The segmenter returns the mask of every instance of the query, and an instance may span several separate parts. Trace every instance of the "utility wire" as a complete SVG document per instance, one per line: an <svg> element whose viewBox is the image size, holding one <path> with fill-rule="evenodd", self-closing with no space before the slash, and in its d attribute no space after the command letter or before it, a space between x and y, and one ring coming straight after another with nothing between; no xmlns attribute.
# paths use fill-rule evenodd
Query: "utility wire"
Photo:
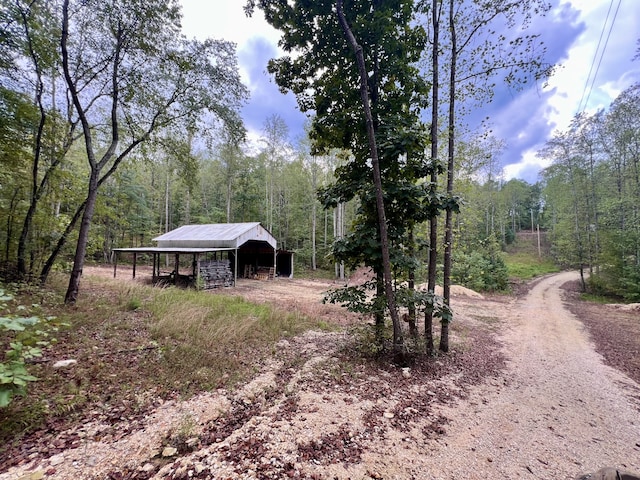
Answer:
<svg viewBox="0 0 640 480"><path fill-rule="evenodd" d="M591 65L590 70L585 83L582 96L579 103L577 113L581 112L586 108L591 94L608 44L620 7L622 0L619 0L612 20L607 35L604 45L600 53L600 57L594 74L591 76L602 40L611 11L613 6L614 0L611 1L600 36L598 44ZM591 80L591 84L589 87L589 78ZM583 98L584 100L584 106L583 103Z"/></svg>

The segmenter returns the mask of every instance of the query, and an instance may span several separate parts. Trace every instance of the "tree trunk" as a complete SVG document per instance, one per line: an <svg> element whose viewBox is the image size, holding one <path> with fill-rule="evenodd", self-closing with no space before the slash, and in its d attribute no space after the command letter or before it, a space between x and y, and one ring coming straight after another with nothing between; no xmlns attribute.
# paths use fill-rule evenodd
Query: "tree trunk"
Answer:
<svg viewBox="0 0 640 480"><path fill-rule="evenodd" d="M439 0L432 0L432 20L433 34L432 57L432 103L431 134L431 157L433 164L433 170L431 175L432 189L437 188L438 139L438 113L439 91L439 15L438 6ZM430 219L430 235L428 269L427 281L428 283L428 292L435 294L437 258L437 245L438 241L437 228L438 224L436 215ZM424 323L425 333L425 350L427 354L433 354L433 308L428 306L425 312L425 319Z"/></svg>
<svg viewBox="0 0 640 480"><path fill-rule="evenodd" d="M418 335L418 331L416 321L416 306L414 302L410 302L408 306L408 316L407 320L409 325L409 331L412 338L417 339ZM408 253L410 258L414 258L415 254L415 249L413 227L411 227L409 231L408 246ZM415 292L415 268L411 266L408 273L408 288L411 294Z"/></svg>
<svg viewBox="0 0 640 480"><path fill-rule="evenodd" d="M317 170L315 162L312 165L311 177L312 183L312 194L311 199L312 209L311 213L312 221L311 233L312 253L312 263L311 267L314 272L317 268L316 257L316 239L317 217L317 201L315 196L317 189Z"/></svg>
<svg viewBox="0 0 640 480"><path fill-rule="evenodd" d="M447 185L447 195L451 198L453 194L454 164L455 107L456 91L457 42L454 18L454 0L449 0L449 26L451 41L451 58L449 83L448 140ZM445 305L450 306L450 294L452 259L453 233L452 231L453 227L452 223L453 211L450 202L447 202L445 221L444 269L443 274L443 295ZM441 332L439 349L443 352L449 352L449 319L441 318Z"/></svg>
<svg viewBox="0 0 640 480"><path fill-rule="evenodd" d="M392 284L390 254L381 176L372 114L369 101L368 84L368 76L362 48L357 42L346 20L343 10L343 0L337 0L337 10L338 18L349 44L355 53L360 79L360 90L367 130L376 195L376 202L380 235L384 282L387 304L393 325L394 351L397 361L404 363L405 359L405 348L401 325L396 305Z"/></svg>
<svg viewBox="0 0 640 480"><path fill-rule="evenodd" d="M384 330L385 318L384 311L376 310L374 314L375 328L376 343L382 348L384 347ZM376 271L376 298L380 298L385 294L384 285L384 276L382 271Z"/></svg>
<svg viewBox="0 0 640 480"><path fill-rule="evenodd" d="M13 194L11 198L9 210L7 217L6 239L5 252L5 261L8 262L10 257L10 247L11 241L13 234L13 229L15 213L18 201L17 200L20 189L15 187Z"/></svg>
<svg viewBox="0 0 640 480"><path fill-rule="evenodd" d="M98 172L93 170L90 177L86 203L79 231L73 266L67 291L65 297L65 304L73 305L77 300L79 289L80 280L85 259L89 232L97 198L98 184Z"/></svg>

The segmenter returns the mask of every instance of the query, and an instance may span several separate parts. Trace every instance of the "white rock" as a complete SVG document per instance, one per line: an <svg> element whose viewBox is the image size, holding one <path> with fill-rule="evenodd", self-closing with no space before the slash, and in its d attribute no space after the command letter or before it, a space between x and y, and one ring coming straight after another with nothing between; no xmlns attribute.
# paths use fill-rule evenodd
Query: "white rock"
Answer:
<svg viewBox="0 0 640 480"><path fill-rule="evenodd" d="M53 368L66 368L75 364L77 364L77 360L73 359L69 359L65 360L62 360L58 361L53 364Z"/></svg>
<svg viewBox="0 0 640 480"><path fill-rule="evenodd" d="M173 447L168 446L164 448L162 452L162 457L169 457L173 456L177 454L177 449Z"/></svg>
<svg viewBox="0 0 640 480"><path fill-rule="evenodd" d="M49 462L51 466L55 466L59 465L63 463L65 459L63 454L59 454L52 456L49 460Z"/></svg>

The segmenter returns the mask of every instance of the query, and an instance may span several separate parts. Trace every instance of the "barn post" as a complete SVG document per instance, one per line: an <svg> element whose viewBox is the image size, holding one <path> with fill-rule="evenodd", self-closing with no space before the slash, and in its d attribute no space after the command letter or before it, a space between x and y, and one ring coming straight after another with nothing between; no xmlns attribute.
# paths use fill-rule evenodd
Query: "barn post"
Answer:
<svg viewBox="0 0 640 480"><path fill-rule="evenodd" d="M193 276L195 280L196 289L200 290L200 253L196 253L198 254L194 254L193 269L194 269Z"/></svg>
<svg viewBox="0 0 640 480"><path fill-rule="evenodd" d="M117 262L117 255L118 257L117 251L114 250L114 270L113 277L116 278Z"/></svg>
<svg viewBox="0 0 640 480"><path fill-rule="evenodd" d="M234 253L234 287L236 287L236 284L238 272L238 248L235 248Z"/></svg>
<svg viewBox="0 0 640 480"><path fill-rule="evenodd" d="M179 273L179 253L175 253L175 266L174 275L175 273L174 280L174 285L178 285L177 284Z"/></svg>
<svg viewBox="0 0 640 480"><path fill-rule="evenodd" d="M152 283L155 284L157 280L157 276L156 271L157 273L157 268L156 266L158 262L159 264L159 254L155 252L152 252L153 257L152 278Z"/></svg>
<svg viewBox="0 0 640 480"><path fill-rule="evenodd" d="M134 252L133 255L133 263L132 278L134 278L135 280L136 274L136 270L137 256L137 252Z"/></svg>

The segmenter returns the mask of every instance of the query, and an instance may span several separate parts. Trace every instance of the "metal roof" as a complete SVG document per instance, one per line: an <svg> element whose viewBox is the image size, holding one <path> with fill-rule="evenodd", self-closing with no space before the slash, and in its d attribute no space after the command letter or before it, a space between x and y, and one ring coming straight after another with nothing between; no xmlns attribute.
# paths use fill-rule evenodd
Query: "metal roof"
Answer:
<svg viewBox="0 0 640 480"><path fill-rule="evenodd" d="M195 225L185 225L154 238L160 248L238 248L248 241L261 241L269 244L272 248L276 249L276 240L258 221L249 223L230 223Z"/></svg>
<svg viewBox="0 0 640 480"><path fill-rule="evenodd" d="M113 248L113 251L119 252L138 253L158 253L162 254L177 253L205 253L223 251L231 251L236 249L230 248L202 248L174 247L170 248L152 247L130 247L128 248Z"/></svg>

